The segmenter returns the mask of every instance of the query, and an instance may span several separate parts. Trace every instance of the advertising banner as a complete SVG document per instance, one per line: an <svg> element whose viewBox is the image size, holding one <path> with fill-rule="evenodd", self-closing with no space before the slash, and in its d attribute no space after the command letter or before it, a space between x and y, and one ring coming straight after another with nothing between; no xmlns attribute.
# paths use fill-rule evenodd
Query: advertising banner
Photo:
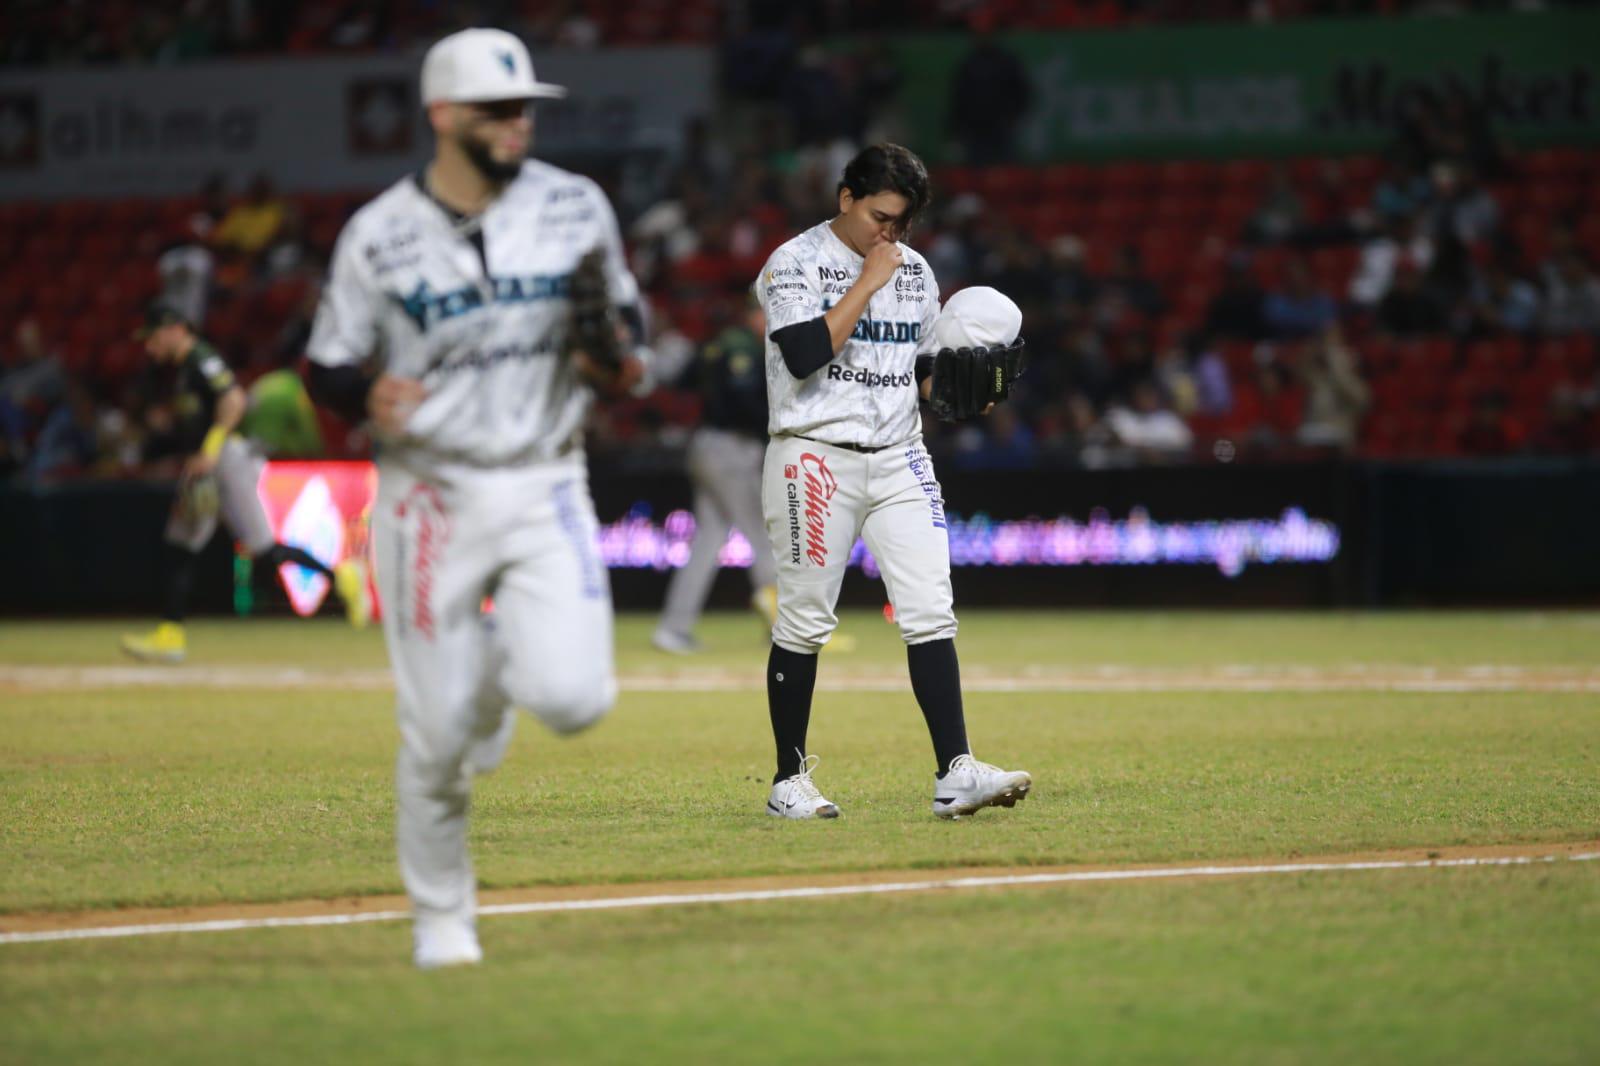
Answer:
<svg viewBox="0 0 1600 1066"><path fill-rule="evenodd" d="M1032 101L1015 131L1022 158L1031 161L1140 157L1255 156L1371 152L1391 138L1397 116L1416 100L1463 92L1481 109L1495 133L1522 144L1595 144L1600 135L1600 11L1551 11L1498 15L1334 20L1310 19L1279 25L1228 25L996 35L994 41L1018 58L1032 86ZM931 161L959 162L959 146L947 123L959 67L976 44L972 37L942 35L899 38L891 46L905 80L899 96L911 142Z"/></svg>
<svg viewBox="0 0 1600 1066"><path fill-rule="evenodd" d="M235 189L256 173L266 173L284 191L381 188L422 163L432 145L417 91L420 55L209 62L166 68L59 68L0 72L0 200L192 195L208 175L221 172ZM541 102L536 108L535 154L552 160L676 148L687 119L709 112L715 65L710 50L700 46L596 51L547 50L536 56L540 78L569 87L567 100Z"/></svg>
<svg viewBox="0 0 1600 1066"><path fill-rule="evenodd" d="M1075 568L1170 566L1205 568L1232 580L1250 568L1333 563L1340 555L1341 531L1338 522L1292 503L1271 513L1236 515L1226 509L1195 517L1170 515L1158 520L1144 503L1134 503L1119 515L1100 505L1079 516L991 517L990 513L947 512L951 562L957 568ZM267 463L257 489L278 540L303 548L331 566L350 556L366 556L371 508L377 485L375 467L365 462L292 462ZM638 482L619 494L616 485L598 501L600 553L612 571L670 571L686 564L695 531L694 515L652 489L650 482ZM315 614L330 592L326 578L287 564L279 572L295 612L305 615ZM748 569L755 550L768 550L765 544L753 545L737 530L732 530L719 555L723 568ZM864 542L857 540L848 565L875 580L879 566Z"/></svg>

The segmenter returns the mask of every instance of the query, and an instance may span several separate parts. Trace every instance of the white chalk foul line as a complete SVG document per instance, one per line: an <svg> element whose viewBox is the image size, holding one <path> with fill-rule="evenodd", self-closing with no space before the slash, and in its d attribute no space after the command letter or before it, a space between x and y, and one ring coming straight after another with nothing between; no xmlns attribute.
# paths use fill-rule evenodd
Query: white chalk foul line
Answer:
<svg viewBox="0 0 1600 1066"><path fill-rule="evenodd" d="M968 877L950 879L679 894L664 894L488 905L479 908L480 916L494 916L772 901L951 890L1196 877L1203 878L1363 871L1515 866L1600 860L1600 852L1566 856L1492 857L1427 860L1393 860L1293 863L1268 865L1186 866ZM0 934L0 945L190 933L210 933L273 928L336 926L409 919L408 910L361 913L112 926Z"/></svg>
<svg viewBox="0 0 1600 1066"><path fill-rule="evenodd" d="M1446 669L1431 668L1305 667L1266 668L1237 664L1199 670L1143 669L1112 666L1004 677L976 673L963 679L966 691L990 693L1097 693L1357 691L1444 693L1547 691L1600 694L1600 676L1593 671L1541 670L1509 666L1482 666ZM319 671L295 667L253 665L168 667L135 665L60 667L0 664L0 684L43 690L151 687L198 689L285 689L322 688L356 691L393 691L392 678L385 669ZM702 671L679 674L625 674L618 679L624 692L762 692L760 673ZM834 692L904 692L908 686L903 673L849 675L819 679L818 690Z"/></svg>

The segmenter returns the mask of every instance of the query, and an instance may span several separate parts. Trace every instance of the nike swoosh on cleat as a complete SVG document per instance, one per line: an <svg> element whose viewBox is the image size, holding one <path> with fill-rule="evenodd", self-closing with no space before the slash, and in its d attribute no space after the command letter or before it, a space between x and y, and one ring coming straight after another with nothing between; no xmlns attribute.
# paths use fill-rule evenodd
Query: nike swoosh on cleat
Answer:
<svg viewBox="0 0 1600 1066"><path fill-rule="evenodd" d="M947 804L956 802L957 797L935 797L935 802Z"/></svg>
<svg viewBox="0 0 1600 1066"><path fill-rule="evenodd" d="M782 814L782 809L769 801L767 804L767 808L775 813Z"/></svg>

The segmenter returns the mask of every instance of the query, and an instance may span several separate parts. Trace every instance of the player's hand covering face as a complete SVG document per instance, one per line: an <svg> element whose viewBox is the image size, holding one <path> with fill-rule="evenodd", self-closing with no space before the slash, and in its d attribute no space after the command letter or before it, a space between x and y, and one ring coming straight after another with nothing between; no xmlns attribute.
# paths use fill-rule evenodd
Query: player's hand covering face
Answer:
<svg viewBox="0 0 1600 1066"><path fill-rule="evenodd" d="M857 199L847 189L840 193L840 215L845 241L858 254L867 255L873 246L880 243L898 241L904 233L904 222L909 205L905 197L896 192L881 192Z"/></svg>

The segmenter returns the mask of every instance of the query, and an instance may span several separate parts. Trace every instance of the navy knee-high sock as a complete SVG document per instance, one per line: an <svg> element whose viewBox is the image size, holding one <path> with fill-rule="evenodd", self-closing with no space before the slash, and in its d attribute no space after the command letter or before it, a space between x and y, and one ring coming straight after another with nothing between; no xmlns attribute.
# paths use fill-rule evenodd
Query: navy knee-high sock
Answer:
<svg viewBox="0 0 1600 1066"><path fill-rule="evenodd" d="M331 569L309 553L299 547L282 543L276 543L255 558L272 570L286 563L298 565L318 573L331 580L334 576Z"/></svg>
<svg viewBox="0 0 1600 1066"><path fill-rule="evenodd" d="M805 746L817 668L817 655L793 652L773 644L767 668L767 684L770 718L776 747L777 769L774 784L799 772Z"/></svg>
<svg viewBox="0 0 1600 1066"><path fill-rule="evenodd" d="M180 624L184 622L193 579L193 574L198 553L181 546L168 543L166 547L167 565L164 612L163 617L165 621Z"/></svg>
<svg viewBox="0 0 1600 1066"><path fill-rule="evenodd" d="M935 751L939 777L947 773L951 761L960 755L970 753L965 727L958 661L953 639L945 639L907 646L907 655L913 691L924 716Z"/></svg>

